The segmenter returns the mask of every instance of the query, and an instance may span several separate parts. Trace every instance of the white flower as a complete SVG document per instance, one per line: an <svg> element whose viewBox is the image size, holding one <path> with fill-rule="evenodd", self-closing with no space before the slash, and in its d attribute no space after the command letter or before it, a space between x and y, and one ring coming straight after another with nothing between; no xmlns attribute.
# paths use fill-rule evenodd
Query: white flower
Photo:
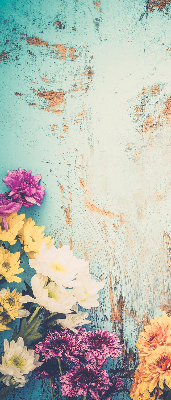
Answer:
<svg viewBox="0 0 171 400"><path fill-rule="evenodd" d="M76 303L76 299L71 293L71 289L66 289L62 286L58 285L54 282L48 283L48 277L46 277L41 274L37 274L32 277L31 282L33 292L35 299L27 295L20 298L20 302L25 303L29 302L33 302L38 304L43 307L44 307L51 312L57 312L66 314L70 312L72 307Z"/></svg>
<svg viewBox="0 0 171 400"><path fill-rule="evenodd" d="M91 321L84 319L88 317L88 313L86 312L82 313L84 312L79 311L78 314L68 314L66 315L66 319L57 319L57 323L61 325L61 327L65 329L69 329L77 333L77 330L73 328L75 328L81 326L85 324L89 324Z"/></svg>
<svg viewBox="0 0 171 400"><path fill-rule="evenodd" d="M102 282L96 282L96 280L92 279L87 267L86 267L77 275L76 280L78 284L78 285L73 288L72 292L77 299L79 305L85 308L97 307L99 304L97 300L99 296L98 291L104 287L104 283Z"/></svg>
<svg viewBox="0 0 171 400"><path fill-rule="evenodd" d="M24 346L24 341L22 337L19 337L17 341L12 340L9 345L7 339L4 339L4 356L2 356L2 363L0 366L0 372L5 375L3 382L8 386L11 384L16 384L20 387L23 387L28 380L28 376L34 369L43 364L40 362L38 362L39 355L34 353L34 350L27 350L27 346Z"/></svg>
<svg viewBox="0 0 171 400"><path fill-rule="evenodd" d="M66 287L73 287L74 283L73 281L78 273L85 267L88 263L82 259L78 259L73 255L73 251L66 245L57 249L53 244L50 248L43 242L39 248L39 254L36 254L35 259L30 259L29 262L30 266L36 270L36 272L48 277L57 283Z"/></svg>
<svg viewBox="0 0 171 400"><path fill-rule="evenodd" d="M71 309L77 313L68 314L66 315L66 319L59 319L58 318L57 323L61 325L61 327L65 329L69 329L77 333L77 330L73 328L75 328L86 324L89 324L91 321L85 319L87 318L89 314L86 312L84 312L78 311L78 304L74 306Z"/></svg>

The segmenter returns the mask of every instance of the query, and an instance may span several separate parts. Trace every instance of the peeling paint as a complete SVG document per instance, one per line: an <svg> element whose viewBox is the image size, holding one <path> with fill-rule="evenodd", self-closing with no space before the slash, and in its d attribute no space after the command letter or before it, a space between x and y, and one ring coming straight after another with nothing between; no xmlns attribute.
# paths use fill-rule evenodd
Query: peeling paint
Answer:
<svg viewBox="0 0 171 400"><path fill-rule="evenodd" d="M90 194L85 185L84 180L83 178L79 178L80 182L80 185L84 192L85 197L84 200L84 204L87 209L91 212L89 213L96 213L100 215L107 216L111 219L112 218L119 218L119 215L117 215L114 213L110 211L106 211L104 208L100 209L96 204L92 202L90 198Z"/></svg>
<svg viewBox="0 0 171 400"><path fill-rule="evenodd" d="M5 62L7 57L7 54L9 53L7 53L3 50L0 55L0 62L3 61Z"/></svg>
<svg viewBox="0 0 171 400"><path fill-rule="evenodd" d="M65 97L65 93L61 92L57 92L52 90L50 91L41 91L37 92L37 94L38 96L43 98L49 101L49 106L45 108L48 112L53 112L51 113L56 114L62 112L61 110L56 110L56 107L61 107L62 103L66 104L66 101L64 97Z"/></svg>
<svg viewBox="0 0 171 400"><path fill-rule="evenodd" d="M162 11L164 10L168 11L168 6L170 5L171 1L171 0L149 0L147 1L147 5L146 8L148 13L148 11L152 12L156 9L160 10L158 11Z"/></svg>
<svg viewBox="0 0 171 400"><path fill-rule="evenodd" d="M75 48L71 47L69 47L69 57L73 62L77 57L77 55L73 54L76 52Z"/></svg>
<svg viewBox="0 0 171 400"><path fill-rule="evenodd" d="M70 225L72 228L73 222L71 217L70 204L68 204L68 208L64 209L64 211L66 214L66 225Z"/></svg>
<svg viewBox="0 0 171 400"><path fill-rule="evenodd" d="M96 10L101 13L103 13L101 7L101 2L99 1L95 1L97 2L93 2Z"/></svg>

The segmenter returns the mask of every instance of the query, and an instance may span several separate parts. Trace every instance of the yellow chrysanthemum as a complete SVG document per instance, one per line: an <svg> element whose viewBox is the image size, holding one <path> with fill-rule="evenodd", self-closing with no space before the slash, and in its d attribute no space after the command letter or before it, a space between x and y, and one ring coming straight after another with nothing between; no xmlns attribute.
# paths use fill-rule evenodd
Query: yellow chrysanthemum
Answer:
<svg viewBox="0 0 171 400"><path fill-rule="evenodd" d="M16 289L14 289L11 293L10 290L6 291L5 295L1 296L1 291L0 294L0 313L6 313L8 316L9 314L10 319L14 319L18 317L18 310L20 310L22 306L22 303L18 301L22 296L22 294L16 292Z"/></svg>
<svg viewBox="0 0 171 400"><path fill-rule="evenodd" d="M171 346L171 317L168 317L166 313L164 313L162 317L157 317L159 318L150 320L150 324L146 326L145 325L144 331L140 333L140 335L136 345L139 351L139 356L141 362L145 356L145 358L149 356L150 356L155 349L156 349L158 345L163 346L163 345L167 345Z"/></svg>
<svg viewBox="0 0 171 400"><path fill-rule="evenodd" d="M8 230L6 231L4 227L4 223L2 218L0 215L0 240L9 242L10 245L12 245L16 243L16 237L21 229L24 223L24 221L25 215L23 214L18 215L17 213L13 213L9 215L6 215L6 218L8 226Z"/></svg>
<svg viewBox="0 0 171 400"><path fill-rule="evenodd" d="M158 388L153 388L151 392L149 390L149 384L147 371L146 364L140 363L135 373L134 380L131 387L130 392L130 397L134 400L156 400L160 399L160 395L162 394L162 390Z"/></svg>
<svg viewBox="0 0 171 400"><path fill-rule="evenodd" d="M35 253L39 253L39 249L40 245L44 242L49 248L50 246L51 240L51 236L45 237L43 231L45 227L44 226L40 227L39 226L35 226L35 222L30 218L24 220L24 225L22 228L19 233L19 238L20 242L24 245L24 250L27 254L29 258L35 258Z"/></svg>
<svg viewBox="0 0 171 400"><path fill-rule="evenodd" d="M20 252L12 253L3 247L1 245L0 250L0 275L4 276L7 282L13 282L13 281L17 282L21 282L21 277L20 279L17 275L16 277L15 274L19 274L25 270L22 268L18 268L20 267L20 263L19 259L20 255Z"/></svg>
<svg viewBox="0 0 171 400"><path fill-rule="evenodd" d="M3 307L0 307L0 331L9 330L11 329L7 327L6 324L7 324L12 321L11 320L11 319L9 315L6 311L3 310Z"/></svg>

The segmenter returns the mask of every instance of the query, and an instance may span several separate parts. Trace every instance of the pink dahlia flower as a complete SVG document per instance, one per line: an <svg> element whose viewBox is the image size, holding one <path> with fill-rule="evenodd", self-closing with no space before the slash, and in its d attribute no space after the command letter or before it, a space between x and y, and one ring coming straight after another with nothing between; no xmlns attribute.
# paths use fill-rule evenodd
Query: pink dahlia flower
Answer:
<svg viewBox="0 0 171 400"><path fill-rule="evenodd" d="M58 360L55 358L51 358L51 359L46 361L39 367L35 369L35 379L38 380L46 378L52 380L52 385L54 389L56 386L55 382L55 378L59 378L60 374Z"/></svg>
<svg viewBox="0 0 171 400"><path fill-rule="evenodd" d="M41 175L39 174L35 176L31 176L31 171L26 171L25 169L19 168L17 172L16 170L11 171L7 171L8 175L6 175L4 179L3 177L3 182L5 183L7 187L11 189L11 192L7 193L17 202L22 202L22 206L28 207L34 204L41 205L43 197L45 193L45 188L39 184L41 177Z"/></svg>
<svg viewBox="0 0 171 400"><path fill-rule="evenodd" d="M115 333L111 333L106 330L97 330L95 331L88 331L87 333L88 349L86 349L85 357L87 361L100 366L101 365L105 362L108 357L112 358L117 357L121 354L122 350L122 346L120 345L118 337Z"/></svg>
<svg viewBox="0 0 171 400"><path fill-rule="evenodd" d="M62 394L63 396L74 397L72 396L78 397L79 395L86 396L90 397L91 399L100 400L105 392L109 389L110 385L109 377L106 371L98 368L90 364L85 365L82 363L73 366L73 368L60 378Z"/></svg>
<svg viewBox="0 0 171 400"><path fill-rule="evenodd" d="M101 400L109 400L113 397L114 397L117 392L124 386L124 384L121 378L119 378L115 375L110 378L110 386L108 390L101 396Z"/></svg>
<svg viewBox="0 0 171 400"><path fill-rule="evenodd" d="M7 192L3 194L0 194L0 216L2 217L4 225L5 230L7 231L8 230L8 226L5 215L11 214L18 211L21 207L22 206L22 202L21 201L17 201L17 202L12 199L14 198L9 197L9 192Z"/></svg>
<svg viewBox="0 0 171 400"><path fill-rule="evenodd" d="M60 332L56 331L50 331L47 335L45 339L37 344L36 343L36 348L35 352L40 353L41 351L43 358L43 360L47 360L52 358L53 357L60 357L61 361L65 359L68 363L74 362L74 363L81 359L84 359L84 346L81 347L77 344L79 343L79 339L83 339L83 336L78 335L69 330L65 330Z"/></svg>

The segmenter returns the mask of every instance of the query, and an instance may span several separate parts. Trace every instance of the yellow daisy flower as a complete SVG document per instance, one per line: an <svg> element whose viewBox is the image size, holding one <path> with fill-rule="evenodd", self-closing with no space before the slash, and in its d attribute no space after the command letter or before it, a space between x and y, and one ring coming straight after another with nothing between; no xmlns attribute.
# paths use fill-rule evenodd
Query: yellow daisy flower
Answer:
<svg viewBox="0 0 171 400"><path fill-rule="evenodd" d="M51 237L52 236L44 237L45 233L43 233L43 231L45 227L44 226L40 227L39 226L35 226L35 222L30 218L24 220L24 225L22 228L19 233L19 238L20 242L24 245L24 250L27 254L29 258L35 258L35 253L39 253L39 249L40 245L44 242L48 247L50 247L51 241Z"/></svg>
<svg viewBox="0 0 171 400"><path fill-rule="evenodd" d="M8 313L6 313L3 309L3 307L0 307L0 331L9 330L11 329L7 327L6 324L12 321L11 320L11 319Z"/></svg>
<svg viewBox="0 0 171 400"><path fill-rule="evenodd" d="M8 230L6 231L4 227L4 223L2 218L0 215L0 240L9 242L10 246L11 245L15 244L17 240L16 237L19 231L22 227L24 223L24 221L25 215L23 214L18 215L17 213L13 213L9 215L6 215L6 218L8 226Z"/></svg>
<svg viewBox="0 0 171 400"><path fill-rule="evenodd" d="M151 391L150 393L149 388L149 383L150 385L149 379L149 372L147 372L146 364L142 363L140 363L136 371L135 372L134 378L130 391L130 395L131 399L136 400L156 400L160 399L160 395L162 394L162 390L159 388L154 386ZM150 377L151 381L153 377Z"/></svg>
<svg viewBox="0 0 171 400"><path fill-rule="evenodd" d="M3 312L9 315L10 319L14 319L18 317L19 315L18 311L21 309L22 303L19 302L19 300L22 296L22 294L16 292L16 289L14 289L11 293L9 289L8 287L8 289L0 291L0 312Z"/></svg>
<svg viewBox="0 0 171 400"><path fill-rule="evenodd" d="M9 282L9 283L14 281L17 282L21 282L21 277L20 279L17 275L16 277L15 274L19 274L25 270L22 268L18 268L20 267L20 263L19 259L20 255L20 252L12 253L6 249L2 246L0 248L0 275L4 276L7 282Z"/></svg>

